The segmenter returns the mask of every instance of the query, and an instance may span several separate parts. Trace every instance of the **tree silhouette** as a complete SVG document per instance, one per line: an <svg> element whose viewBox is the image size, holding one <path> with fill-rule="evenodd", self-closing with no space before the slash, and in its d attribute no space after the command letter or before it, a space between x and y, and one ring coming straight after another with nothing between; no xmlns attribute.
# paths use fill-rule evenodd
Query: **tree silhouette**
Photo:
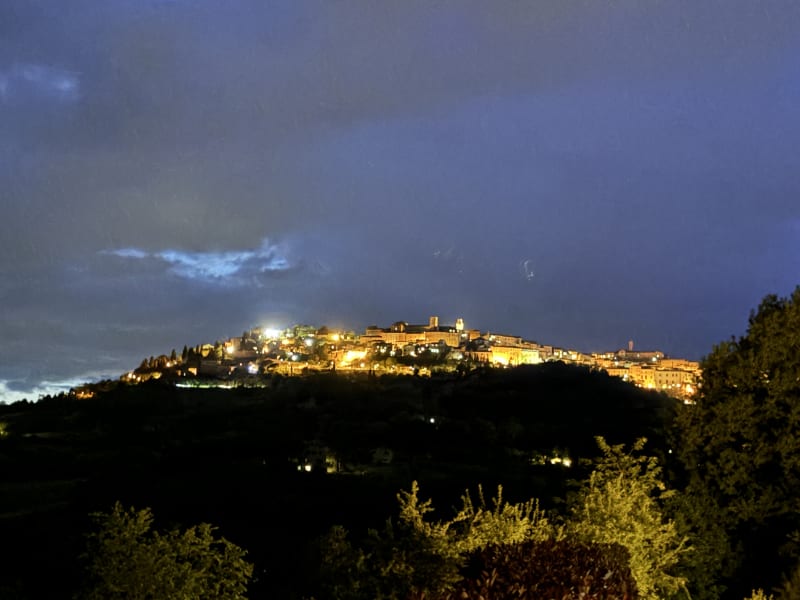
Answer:
<svg viewBox="0 0 800 600"><path fill-rule="evenodd" d="M799 556L797 544L787 543L787 534L800 530L800 513L797 509L797 491L800 487L800 381L800 290L799 286L787 299L769 295L750 316L746 335L717 345L703 361L703 377L696 405L683 407L678 419L679 451L689 479L687 492L698 498L707 496L712 518L720 522L735 543L743 544L745 561L760 577L777 578L777 571L785 569ZM753 582L755 587L763 586L764 582Z"/></svg>

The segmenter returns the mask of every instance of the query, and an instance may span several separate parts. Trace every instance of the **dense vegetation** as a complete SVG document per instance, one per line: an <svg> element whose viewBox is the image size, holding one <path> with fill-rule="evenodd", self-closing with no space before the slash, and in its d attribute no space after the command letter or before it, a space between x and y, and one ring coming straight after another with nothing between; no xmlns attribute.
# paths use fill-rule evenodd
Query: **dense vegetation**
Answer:
<svg viewBox="0 0 800 600"><path fill-rule="evenodd" d="M696 405L679 412L676 441L685 471L684 480L676 483L685 487L687 501L680 510L691 534L700 544L693 575L698 582L707 581L705 589L713 589L714 582L722 580L735 589L742 590L760 581L767 585L779 583L782 575L800 582L800 505L797 500L800 489L800 290L799 286L789 298L766 297L750 317L746 334L739 339L732 339L716 346L703 362L704 371L702 392ZM704 597L699 589L696 597Z"/></svg>
<svg viewBox="0 0 800 600"><path fill-rule="evenodd" d="M372 530L359 547L350 543L345 529L335 526L323 540L320 553L321 574L320 597L342 600L485 597L532 598L638 598L654 600L686 590L686 579L673 573L680 557L691 550L678 533L675 523L665 517L654 493L664 488L656 460L626 452L623 445L610 446L601 438L597 439L602 456L595 460L593 472L572 497L566 517L554 511L551 520L534 499L513 505L504 501L501 487L489 507L479 487L479 504L474 504L468 492L462 498L462 507L452 519L433 521L427 516L434 511L430 500L420 501L418 484L398 495L400 509L396 524L389 520L383 532ZM642 450L643 438L634 445L633 451Z"/></svg>
<svg viewBox="0 0 800 600"><path fill-rule="evenodd" d="M214 537L214 528L207 524L193 526L183 531L176 529L166 532L153 531L153 514L147 509L140 510L126 509L117 502L110 512L94 514L97 530L88 535L87 570L88 574L84 587L78 597L84 600L136 600L186 598L216 600L243 600L254 566L245 560L246 552L226 539Z"/></svg>

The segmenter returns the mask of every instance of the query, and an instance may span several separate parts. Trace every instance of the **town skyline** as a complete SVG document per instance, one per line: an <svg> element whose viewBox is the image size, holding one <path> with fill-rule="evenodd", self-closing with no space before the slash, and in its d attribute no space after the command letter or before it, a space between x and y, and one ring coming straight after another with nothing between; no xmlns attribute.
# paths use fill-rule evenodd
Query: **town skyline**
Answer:
<svg viewBox="0 0 800 600"><path fill-rule="evenodd" d="M556 359L578 364L599 365L596 359L600 357L608 358L627 351L636 352L656 353L667 359L678 359L692 364L686 369L698 376L701 356L683 355L655 345L645 347L632 338L616 343L588 348L575 344L565 344L548 339L541 342L542 337L514 333L514 325L506 327L474 328L472 322L460 317L441 319L437 316L429 316L427 322L392 321L383 324L355 325L350 323L342 324L342 320L314 323L307 320L294 322L283 316L257 320L258 324L243 327L245 331L268 331L278 335L298 328L325 329L342 333L347 332L353 334L356 340L376 342L375 333L381 330L388 331L400 324L409 325L413 328L432 326L432 320L436 318L436 324L442 323L441 329L451 328L454 332L460 323L460 328L472 332L473 337L496 336L507 339L515 338L522 344L551 349L549 355L542 354L542 360L535 363ZM11 390L0 386L0 402L8 404L20 400L34 401L43 396L66 393L75 388L105 380L115 380L132 371L142 357L168 356L169 352L166 347L176 350L182 347L210 349L217 343L229 343L239 337L231 334L235 329L220 333L222 328L217 328L217 334L201 339L189 336L193 341L187 342L185 337L167 346L159 345L156 337L153 345L143 344L140 352L136 354L129 349L114 360L120 368L104 370L90 369L84 374L57 381L46 381L31 387L31 392ZM513 366L526 363L506 359L494 366ZM609 365L602 362L602 368L608 371ZM552 348L558 352L556 358L552 353Z"/></svg>
<svg viewBox="0 0 800 600"><path fill-rule="evenodd" d="M451 324L442 323L437 315L432 315L425 324L396 321L385 327L370 324L362 332L304 324L296 324L285 328L253 327L236 336L190 346L185 344L179 354L177 349L143 358L138 367L122 374L118 380L130 385L137 385L152 380L162 380L178 387L263 387L269 385L274 375L301 376L325 373L366 373L371 376L390 375L426 376L452 374L462 376L477 368L508 368L538 365L548 362L559 362L605 372L641 388L660 391L688 403L693 401L701 376L701 368L698 362L668 355L660 350L635 349L633 340L629 340L626 348L589 353L527 339L522 336L468 327L460 317ZM93 397L100 388L91 383L73 387L69 393L80 398Z"/></svg>

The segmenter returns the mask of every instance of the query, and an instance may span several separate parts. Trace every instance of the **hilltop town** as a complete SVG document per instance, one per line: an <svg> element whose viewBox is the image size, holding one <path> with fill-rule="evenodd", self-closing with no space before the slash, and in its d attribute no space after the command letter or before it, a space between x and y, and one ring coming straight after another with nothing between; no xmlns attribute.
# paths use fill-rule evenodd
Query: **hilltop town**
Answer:
<svg viewBox="0 0 800 600"><path fill-rule="evenodd" d="M520 336L467 328L460 317L451 325L441 325L437 316L431 316L426 324L413 324L400 320L387 327L369 326L361 333L307 325L296 325L285 329L253 328L238 337L184 348L180 355L174 350L170 354L147 358L135 369L123 375L121 381L133 384L164 377L174 381L179 387L231 387L235 385L257 385L268 375L296 376L321 371L366 372L373 374L403 374L425 376L445 372L463 373L478 366L503 368L557 361L605 371L639 387L661 391L691 403L700 374L700 363L680 358L672 358L657 350L637 350L630 341L627 348L601 353L586 353L524 339ZM92 395L90 387L74 391L79 395Z"/></svg>

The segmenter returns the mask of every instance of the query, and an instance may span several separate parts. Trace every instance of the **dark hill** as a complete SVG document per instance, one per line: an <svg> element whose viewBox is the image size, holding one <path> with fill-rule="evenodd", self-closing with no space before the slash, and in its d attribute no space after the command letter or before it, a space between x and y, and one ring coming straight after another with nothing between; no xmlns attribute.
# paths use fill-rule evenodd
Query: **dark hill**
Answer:
<svg viewBox="0 0 800 600"><path fill-rule="evenodd" d="M565 492L565 480L583 475L552 460L587 458L595 453L594 435L604 435L611 443L630 442L643 435L651 439L650 453L664 452L664 428L671 422L676 401L663 395L642 391L602 372L555 363L507 370L475 370L463 376L436 376L432 378L347 376L326 374L289 378L273 376L265 388L185 389L154 381L137 386L116 384L87 400L66 396L0 407L0 418L9 433L0 438L0 534L14 554L3 564L12 577L4 584L21 598L68 597L80 581L79 559L90 511L107 510L115 500L138 507L150 506L163 524L209 522L219 526L222 534L250 551L258 576L250 597L299 597L302 591L306 543L337 522L359 530L380 524L395 508L395 493L416 478L426 496L437 498L439 507L454 503L466 487L504 485L509 500L538 496L546 507Z"/></svg>

